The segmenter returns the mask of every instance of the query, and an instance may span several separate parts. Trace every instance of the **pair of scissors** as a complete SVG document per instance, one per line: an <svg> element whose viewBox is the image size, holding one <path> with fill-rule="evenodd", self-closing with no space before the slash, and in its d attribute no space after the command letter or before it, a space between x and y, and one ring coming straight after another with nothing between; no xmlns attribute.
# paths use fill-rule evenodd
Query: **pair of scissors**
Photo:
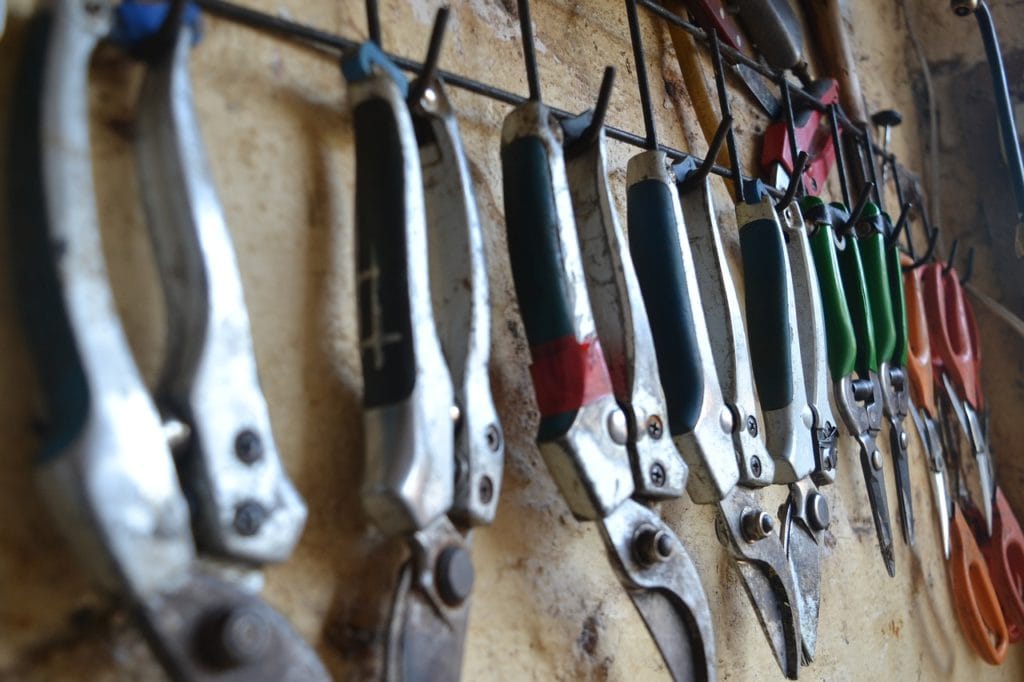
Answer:
<svg viewBox="0 0 1024 682"><path fill-rule="evenodd" d="M941 362L932 354L930 312L926 306L922 283L923 269L913 267L909 257L904 257L904 289L908 318L908 375L913 399L911 413L923 444L931 472L930 480L940 524L944 552L949 566L950 583L954 607L962 629L970 645L983 659L992 664L999 664L1005 657L1009 634L988 569L957 499L963 500L966 496L959 470L959 451L950 451L953 481L948 480L946 456L948 436L947 416L943 401L936 401L935 388L940 379ZM956 495L949 494L953 487Z"/></svg>
<svg viewBox="0 0 1024 682"><path fill-rule="evenodd" d="M259 381L240 276L225 218L212 182L192 102L187 60L198 33L197 14L183 3L142 3L107 0L59 0L37 14L29 27L19 80L11 153L18 173L12 174L10 225L18 255L19 295L51 416L50 436L36 465L47 502L99 584L127 601L159 660L173 679L329 680L311 647L255 591L261 565L286 560L300 537L307 508L282 467ZM116 43L146 63L136 123L139 183L168 313L168 341L163 374L152 393L144 385L118 315L104 257L95 193L88 110L90 57L102 41Z"/></svg>
<svg viewBox="0 0 1024 682"><path fill-rule="evenodd" d="M454 113L436 69L447 13L443 8L435 21L426 67L420 79L410 84L376 44L367 41L341 59L356 133L356 247L361 361L364 381L365 471L361 495L365 511L384 534L405 539L411 552L398 577L388 624L384 679L454 680L460 677L474 571L470 554L473 528L494 520L502 476L504 443L489 384L490 313L482 231Z"/></svg>
<svg viewBox="0 0 1024 682"><path fill-rule="evenodd" d="M922 288L929 319L929 335L934 352L933 363L939 371L941 391L954 416L953 422L960 428L955 439L951 437L951 449L963 441L969 443L976 460L983 503L980 515L972 506L966 506L966 519L971 522L1009 626L1011 637L1019 638L1024 625L1024 604L1021 585L1024 580L1024 538L1017 520L996 482L982 417L985 408L980 379L981 348L972 305L966 296L954 269L933 263L922 270Z"/></svg>

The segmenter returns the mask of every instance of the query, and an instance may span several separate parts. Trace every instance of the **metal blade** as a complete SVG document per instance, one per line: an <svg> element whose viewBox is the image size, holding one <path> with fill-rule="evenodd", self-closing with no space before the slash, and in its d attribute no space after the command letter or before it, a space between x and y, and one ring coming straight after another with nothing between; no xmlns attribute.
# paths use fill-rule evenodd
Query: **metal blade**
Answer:
<svg viewBox="0 0 1024 682"><path fill-rule="evenodd" d="M674 680L712 680L716 679L714 640L710 610L699 576L682 543L656 513L632 500L626 500L601 521L601 527L610 555L616 559L612 564L656 643Z"/></svg>
<svg viewBox="0 0 1024 682"><path fill-rule="evenodd" d="M907 436L900 418L893 416L890 420L890 452L892 456L903 537L907 545L914 546L914 520L907 445Z"/></svg>
<svg viewBox="0 0 1024 682"><path fill-rule="evenodd" d="M468 606L450 613L448 609L440 609L420 590L414 586L415 566L409 561L402 570L391 616L387 648L384 679L390 682L399 682L407 680L438 681L458 681L461 675L464 643L469 611Z"/></svg>
<svg viewBox="0 0 1024 682"><path fill-rule="evenodd" d="M890 521L880 452L877 448L873 437L868 434L860 434L857 438L860 448L860 456L862 468L881 554L890 577L895 577L895 561Z"/></svg>
<svg viewBox="0 0 1024 682"><path fill-rule="evenodd" d="M802 662L805 666L812 661L815 653L820 600L821 554L820 533L829 525L829 512L826 500L809 480L805 479L789 486L790 496L780 509L781 530L780 537L792 567L799 593L798 601L802 647ZM814 527L819 527L821 531L815 531Z"/></svg>
<svg viewBox="0 0 1024 682"><path fill-rule="evenodd" d="M763 76L746 64L738 63L730 67L736 73L747 90L758 104L772 120L778 119L781 109L779 99L774 95L771 89L766 83Z"/></svg>
<svg viewBox="0 0 1024 682"><path fill-rule="evenodd" d="M992 530L995 488L993 465L986 439L981 427L981 423L977 413L971 405L965 403L963 407L969 430L970 440L979 475L982 500L981 504L984 515L988 537L992 537Z"/></svg>
<svg viewBox="0 0 1024 682"><path fill-rule="evenodd" d="M390 615L384 677L387 682L402 682L408 680L439 682L460 680L469 608L469 598L473 583L473 569L469 554L468 540L458 533L447 517L442 517L427 528L410 536L412 558L402 567Z"/></svg>
<svg viewBox="0 0 1024 682"><path fill-rule="evenodd" d="M763 513L753 496L739 488L734 488L732 492L719 502L720 513L716 521L716 529L719 539L731 553L762 628L780 668L789 679L796 679L800 668L801 644L800 598L793 569L778 536L770 532L762 539L748 539L743 529L745 520Z"/></svg>
<svg viewBox="0 0 1024 682"><path fill-rule="evenodd" d="M930 417L923 416L914 404L910 402L909 411L924 446L931 474L930 481L934 501L939 518L940 531L945 560L949 560L951 549L950 526L951 509L949 499L949 491L944 459L942 454L940 438L935 424Z"/></svg>

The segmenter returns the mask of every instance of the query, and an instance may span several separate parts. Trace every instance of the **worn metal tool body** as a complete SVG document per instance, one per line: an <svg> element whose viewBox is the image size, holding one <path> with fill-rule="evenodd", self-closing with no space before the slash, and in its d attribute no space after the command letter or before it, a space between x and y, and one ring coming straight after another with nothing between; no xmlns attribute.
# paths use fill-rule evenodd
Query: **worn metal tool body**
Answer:
<svg viewBox="0 0 1024 682"><path fill-rule="evenodd" d="M715 679L714 643L707 602L695 569L679 539L653 509L632 499L637 491L627 445L632 437L634 455L647 451L676 469L672 485L681 484L686 475L665 437L641 436L635 420L642 410L647 418L661 413L657 393L649 390L649 368L645 368L639 355L622 357L623 391L633 381L628 397L633 424L616 401L591 306L563 153L563 131L541 100L528 2L521 0L519 8L531 98L505 117L501 151L508 245L514 281L533 362L530 369L541 418L537 440L548 467L574 517L598 522L613 567L646 624L673 679ZM590 195L599 203L610 201L603 170L603 149L599 130L596 135L575 149L574 178L577 192ZM583 232L606 241L610 249L616 238L611 203L584 214ZM611 330L613 347L625 348L642 339L643 330L634 316L631 326ZM639 472L641 494L656 488L659 477L648 470ZM620 313L632 315L634 308L617 287L603 293L617 297ZM626 283L624 270L617 271Z"/></svg>
<svg viewBox="0 0 1024 682"><path fill-rule="evenodd" d="M491 397L487 367L489 355L489 308L481 229L454 114L439 78L429 74L409 88L403 76L373 43L366 43L342 59L356 131L357 196L356 214L361 352L364 380L366 467L362 495L367 512L382 532L405 538L412 554L400 572L390 615L384 674L386 679L459 679L474 572L470 556L471 528L493 521L501 480L504 441Z"/></svg>
<svg viewBox="0 0 1024 682"><path fill-rule="evenodd" d="M816 649L818 615L820 610L820 564L825 541L824 535L831 518L828 502L817 487L833 484L837 473L837 421L832 412L829 396L830 383L824 314L818 279L808 238L806 226L798 204L794 203L782 211L781 217L793 284L793 304L799 324L797 328L806 400L812 414L811 432L814 467L808 477L791 484L789 499L780 512L780 536L794 565L801 597L801 619L804 662L813 660Z"/></svg>
<svg viewBox="0 0 1024 682"><path fill-rule="evenodd" d="M881 428L882 400L870 305L857 241L837 233L833 226L845 226L850 216L844 206L837 204L828 205L815 197L805 197L800 204L806 221L811 224L809 239L817 273L825 317L829 367L833 383L833 396L841 417L850 433L858 442L862 468L882 558L890 575L895 574L895 562L882 465L882 457L875 440Z"/></svg>
<svg viewBox="0 0 1024 682"><path fill-rule="evenodd" d="M286 559L299 538L307 510L281 467L259 385L240 279L224 218L211 181L192 106L187 64L195 26L180 24L183 6L152 5L64 0L38 13L30 26L20 76L11 155L13 162L10 223L19 265L18 279L25 319L48 400L52 429L38 463L39 483L54 514L98 582L126 600L171 678L191 680L328 679L319 661L290 625L252 591L260 564ZM116 38L147 59L139 107L137 147L143 197L168 310L168 352L161 381L151 397L140 376L118 317L102 253L89 139L88 78L90 56L100 42Z"/></svg>

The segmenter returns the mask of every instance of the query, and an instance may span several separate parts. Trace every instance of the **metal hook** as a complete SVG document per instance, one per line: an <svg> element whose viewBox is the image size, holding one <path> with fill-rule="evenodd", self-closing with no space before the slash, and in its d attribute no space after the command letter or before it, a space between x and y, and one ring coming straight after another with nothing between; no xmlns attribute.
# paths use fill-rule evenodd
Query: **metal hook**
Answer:
<svg viewBox="0 0 1024 682"><path fill-rule="evenodd" d="M953 240L950 250L946 265L943 267L942 272L943 276L948 275L953 268L960 241L958 238Z"/></svg>
<svg viewBox="0 0 1024 682"><path fill-rule="evenodd" d="M893 229L886 239L886 246L890 248L897 243L901 232L904 230L909 217L909 213L911 205L908 201L902 205L901 212Z"/></svg>
<svg viewBox="0 0 1024 682"><path fill-rule="evenodd" d="M930 261L936 247L939 228L936 227L932 229L928 236L928 246L925 253L922 257L915 260L909 265L903 268L904 271L910 271L922 266Z"/></svg>
<svg viewBox="0 0 1024 682"><path fill-rule="evenodd" d="M963 286L967 284L973 275L973 270L975 250L972 246L968 252L964 273L959 280L961 285Z"/></svg>
<svg viewBox="0 0 1024 682"><path fill-rule="evenodd" d="M796 140L795 121L789 82L783 77L780 84L784 114L789 144L790 158L797 162L799 155ZM790 185L787 189L786 199L782 206L788 206L797 191L803 196L803 182L802 177L803 169L806 164L806 158L798 173L795 168L790 177ZM793 192L789 191L791 186Z"/></svg>
<svg viewBox="0 0 1024 682"><path fill-rule="evenodd" d="M727 118L732 119L729 98L727 90L719 40L716 31L708 31L717 91L723 121ZM734 132L730 124L726 131L726 140L737 201L742 201L744 194L743 190L742 173L739 162Z"/></svg>
<svg viewBox="0 0 1024 682"><path fill-rule="evenodd" d="M593 143L599 134L603 126L614 85L616 71L614 67L606 66L604 73L592 119L581 138L581 142L588 145Z"/></svg>
<svg viewBox="0 0 1024 682"><path fill-rule="evenodd" d="M732 126L733 119L731 115L726 115L719 124L705 158L697 170L690 174L681 185L679 189L681 193L686 193L703 182L711 172L720 151Z"/></svg>
<svg viewBox="0 0 1024 682"><path fill-rule="evenodd" d="M790 181L785 194L776 205L776 211L784 211L792 202L796 195L798 187L802 186L798 179L802 174L808 160L808 154L804 151L800 151L796 159Z"/></svg>
<svg viewBox="0 0 1024 682"><path fill-rule="evenodd" d="M162 57L174 49L185 14L188 0L172 0L163 21L157 30L147 38L139 42L131 51L134 56L143 61L152 62Z"/></svg>
<svg viewBox="0 0 1024 682"><path fill-rule="evenodd" d="M832 141L835 153L836 163L843 201L846 206L850 206L851 199L848 181L845 166L845 156L843 151L840 137L841 131L838 123L837 108L835 103L829 105L829 120L831 131Z"/></svg>
<svg viewBox="0 0 1024 682"><path fill-rule="evenodd" d="M626 8L637 81L639 90L646 137L646 146L650 151L658 148L656 127L650 94L646 63L639 24L636 0L626 0Z"/></svg>
<svg viewBox="0 0 1024 682"><path fill-rule="evenodd" d="M861 127L862 136L860 142L866 153L865 155L867 164L868 176L874 187L875 202L880 211L884 212L884 206L882 196L882 189L878 183L877 174L877 170L875 165L874 146L870 128L865 122Z"/></svg>
<svg viewBox="0 0 1024 682"><path fill-rule="evenodd" d="M530 101L541 102L541 95L539 73L537 63L532 24L530 13L529 0L518 0L517 5L520 22L521 37L523 45L524 57L527 75Z"/></svg>
<svg viewBox="0 0 1024 682"><path fill-rule="evenodd" d="M420 101L430 84L435 80L444 36L451 9L447 6L442 6L436 13L427 53L421 74L412 85L408 99L412 104Z"/></svg>
<svg viewBox="0 0 1024 682"><path fill-rule="evenodd" d="M369 39L379 47L383 48L382 42L381 29L378 0L366 0L365 3Z"/></svg>
<svg viewBox="0 0 1024 682"><path fill-rule="evenodd" d="M851 211L850 216L844 225L840 228L840 234L846 234L854 227L865 209L874 188L874 182L868 181L863 188L856 204Z"/></svg>

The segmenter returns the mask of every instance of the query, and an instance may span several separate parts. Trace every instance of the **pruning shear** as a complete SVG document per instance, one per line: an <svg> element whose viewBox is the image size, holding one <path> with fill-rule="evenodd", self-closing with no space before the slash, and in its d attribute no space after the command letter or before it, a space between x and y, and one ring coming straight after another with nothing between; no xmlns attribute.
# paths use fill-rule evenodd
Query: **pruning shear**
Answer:
<svg viewBox="0 0 1024 682"><path fill-rule="evenodd" d="M519 11L531 98L510 113L503 124L501 149L508 246L514 281L533 361L531 373L541 418L537 440L552 475L575 518L598 521L611 564L645 622L673 679L715 679L714 642L709 608L696 569L673 530L643 501L681 493L688 470L664 433L665 411L648 345L650 333L636 300L635 283L626 259L604 168L602 106L591 120L566 121L567 136L541 100L528 2L520 0ZM600 330L591 307L589 292L611 307L603 312ZM611 79L606 77L601 100L607 103ZM607 335L610 351L603 351L601 332ZM585 269L580 242L585 243L588 263ZM611 358L616 378L610 376L606 358ZM574 203L580 210L578 223L574 218Z"/></svg>
<svg viewBox="0 0 1024 682"><path fill-rule="evenodd" d="M881 386L882 410L889 423L890 449L896 481L897 497L904 541L912 547L914 539L914 523L911 485L909 475L908 438L903 425L908 411L908 393L906 371L907 346L906 317L901 289L902 285L898 248L893 237L898 234L886 214L880 211L877 205L868 201L850 236L855 236L860 253L870 306L878 368L877 376Z"/></svg>
<svg viewBox="0 0 1024 682"><path fill-rule="evenodd" d="M454 113L435 69L448 10L441 10L436 21L425 75L411 85L373 42L366 42L343 57L342 70L347 81L356 134L356 227L360 344L363 374L366 470L361 495L367 513L382 532L407 540L411 555L400 571L388 624L384 679L454 680L459 678L474 574L470 553L472 528L493 521L501 482L504 442L490 391L488 374L490 318L481 228Z"/></svg>
<svg viewBox="0 0 1024 682"><path fill-rule="evenodd" d="M1024 577L1024 537L1016 518L996 484L986 441L978 413L985 408L980 383L980 344L972 306L964 293L954 268L933 264L922 268L922 287L931 345L935 352L932 358L944 403L953 416L948 427L949 451L959 460L959 444L966 439L978 459L977 445L984 449L983 458L977 462L981 489L992 507L991 516L979 518L976 508L971 504L962 481L962 472L957 468L958 489L963 489L964 518L974 528L978 546L985 558L989 574L1008 626L1010 640L1019 639L1024 620L1021 584ZM988 478L982 469L988 466ZM984 639L987 649L991 641ZM951 424L959 425L957 432Z"/></svg>
<svg viewBox="0 0 1024 682"><path fill-rule="evenodd" d="M845 233L849 227L851 215L843 204L827 204L815 197L804 197L800 204L805 219L812 224L809 239L817 273L825 317L828 363L833 382L833 395L840 414L850 433L858 442L862 467L882 558L891 577L895 574L895 562L882 465L882 457L874 440L881 427L882 394L877 376L878 364L870 304L857 241ZM853 213L859 214L868 196L865 191Z"/></svg>
<svg viewBox="0 0 1024 682"><path fill-rule="evenodd" d="M51 411L50 437L37 463L42 490L52 511L101 585L127 600L170 677L187 680L329 679L314 653L285 620L252 591L261 564L286 560L299 539L307 508L282 469L260 387L240 278L224 217L212 184L193 110L187 59L197 33L196 14L183 4L63 0L37 14L30 27L20 74L11 155L21 172L12 175L11 218L24 316ZM162 376L151 396L141 379L117 314L103 256L94 189L87 102L89 57L101 41L118 42L147 63L137 119L137 148L142 194L168 311L168 351Z"/></svg>

